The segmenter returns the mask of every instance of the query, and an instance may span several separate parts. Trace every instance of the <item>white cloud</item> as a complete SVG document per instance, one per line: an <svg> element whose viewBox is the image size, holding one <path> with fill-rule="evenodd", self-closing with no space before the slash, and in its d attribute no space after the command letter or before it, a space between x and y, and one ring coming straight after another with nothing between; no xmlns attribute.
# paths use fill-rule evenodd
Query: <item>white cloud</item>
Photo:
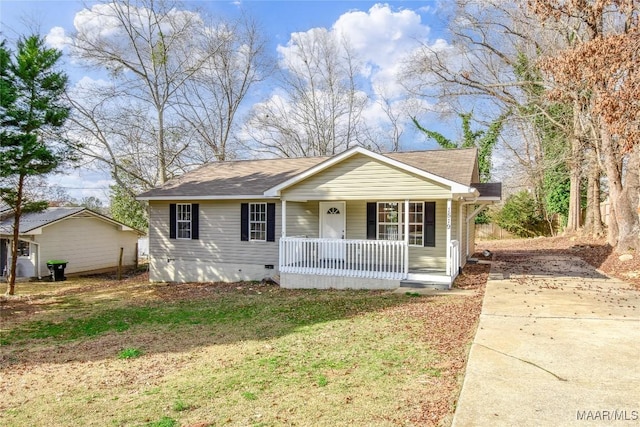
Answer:
<svg viewBox="0 0 640 427"><path fill-rule="evenodd" d="M51 29L45 38L47 45L53 48L57 49L62 50L72 42L72 39L68 36L67 36L64 28L57 26Z"/></svg>
<svg viewBox="0 0 640 427"><path fill-rule="evenodd" d="M112 36L116 35L122 31L122 27L114 13L112 4L97 4L88 9L83 9L75 15L74 22L74 27L79 33L83 33L96 39Z"/></svg>
<svg viewBox="0 0 640 427"><path fill-rule="evenodd" d="M416 12L409 10L392 11L388 5L376 4L368 12L352 11L344 14L333 24L333 30L347 38L361 58L367 62L383 68L392 67L401 58L416 47L419 42L427 39L431 28L421 23L421 17Z"/></svg>
<svg viewBox="0 0 640 427"><path fill-rule="evenodd" d="M291 34L290 39L286 46L278 45L278 51L282 63L289 63L294 60L295 43L301 40L307 41L327 33L339 39L347 39L357 58L363 65L360 73L369 83L375 92L384 88L385 97L403 97L404 90L397 80L402 69L404 60L424 43L428 43L431 30L429 26L422 22L420 14L416 11L406 9L393 11L390 6L383 4L376 4L367 11L349 11L340 16L330 29L314 28L307 31ZM446 48L447 43L440 39L432 46L439 50Z"/></svg>

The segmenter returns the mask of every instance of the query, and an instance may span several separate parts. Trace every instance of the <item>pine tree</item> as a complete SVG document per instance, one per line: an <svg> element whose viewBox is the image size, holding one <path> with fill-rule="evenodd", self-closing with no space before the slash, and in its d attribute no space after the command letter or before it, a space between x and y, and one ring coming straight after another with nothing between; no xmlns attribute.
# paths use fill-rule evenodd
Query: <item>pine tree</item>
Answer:
<svg viewBox="0 0 640 427"><path fill-rule="evenodd" d="M11 248L11 261L7 291L12 296L15 290L16 269L20 219L23 213L45 209L47 203L29 200L24 194L25 180L32 176L42 176L55 170L64 159L65 150L55 147L51 141L55 141L69 114L69 109L62 100L68 80L66 75L56 69L62 53L55 49L46 48L43 37L34 35L19 39L15 55L7 46L6 40L0 41L0 177L2 184L0 188L0 199L11 207L14 213L13 237Z"/></svg>

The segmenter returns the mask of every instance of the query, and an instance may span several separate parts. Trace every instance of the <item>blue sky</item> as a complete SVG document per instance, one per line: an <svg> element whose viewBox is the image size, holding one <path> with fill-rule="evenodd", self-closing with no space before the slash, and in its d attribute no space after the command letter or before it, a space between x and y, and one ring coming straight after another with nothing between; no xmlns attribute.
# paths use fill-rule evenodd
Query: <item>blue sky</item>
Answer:
<svg viewBox="0 0 640 427"><path fill-rule="evenodd" d="M242 10L256 18L265 31L273 55L282 54L293 32L305 32L318 27L330 28L339 27L350 32L350 36L358 42L359 53L369 61L375 71L371 78L393 87L392 79L397 67L395 54L415 47L416 43L421 42L430 44L447 43L446 27L449 3L445 0L376 2L372 1L266 1L197 1L185 2L188 8L202 8L214 15L232 18ZM67 35L74 31L74 18L85 7L80 0L44 0L36 1L0 0L0 30L2 37L11 41L36 29L43 35L63 34ZM107 201L107 189L110 181L108 176L82 168L78 170L53 177L52 182L65 188L75 198L92 195ZM70 75L72 82L79 80L89 72L83 69L68 68L72 65L67 61L65 69ZM50 38L55 46L55 37Z"/></svg>

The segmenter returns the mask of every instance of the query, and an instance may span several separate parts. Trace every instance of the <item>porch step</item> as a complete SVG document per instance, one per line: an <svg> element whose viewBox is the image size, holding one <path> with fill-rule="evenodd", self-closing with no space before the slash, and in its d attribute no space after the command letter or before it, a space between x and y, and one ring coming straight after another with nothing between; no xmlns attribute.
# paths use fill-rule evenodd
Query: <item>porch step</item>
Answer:
<svg viewBox="0 0 640 427"><path fill-rule="evenodd" d="M401 280L400 283L400 287L404 288L423 289L427 289L448 290L450 285L447 283L433 281L429 280L429 281L405 280Z"/></svg>
<svg viewBox="0 0 640 427"><path fill-rule="evenodd" d="M406 281L411 282L423 282L443 284L450 285L450 277L443 272L409 272L407 276Z"/></svg>

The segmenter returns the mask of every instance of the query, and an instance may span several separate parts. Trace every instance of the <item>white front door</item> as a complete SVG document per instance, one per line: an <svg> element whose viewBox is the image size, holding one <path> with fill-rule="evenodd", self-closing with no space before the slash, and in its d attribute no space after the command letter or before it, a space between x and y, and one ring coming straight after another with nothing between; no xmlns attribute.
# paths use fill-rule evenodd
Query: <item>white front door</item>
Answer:
<svg viewBox="0 0 640 427"><path fill-rule="evenodd" d="M346 206L345 202L320 202L319 206L320 210L320 238L329 239L341 240L346 238ZM334 245L327 245L322 255L323 258L338 259L344 259L344 247L339 241Z"/></svg>

